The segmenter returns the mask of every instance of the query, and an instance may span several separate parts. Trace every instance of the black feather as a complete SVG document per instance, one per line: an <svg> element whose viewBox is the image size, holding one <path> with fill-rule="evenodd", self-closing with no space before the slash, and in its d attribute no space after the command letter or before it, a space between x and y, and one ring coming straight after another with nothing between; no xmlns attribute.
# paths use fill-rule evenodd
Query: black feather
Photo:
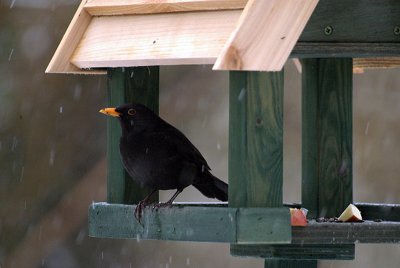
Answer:
<svg viewBox="0 0 400 268"><path fill-rule="evenodd" d="M195 146L177 129L163 120L157 115L142 104L132 104L127 104L117 107L116 111L120 114L119 118L122 129L122 135L120 141L120 151L123 164L129 175L142 186L147 186L155 190L162 190L177 189L178 193L191 184L198 189L201 193L210 198L216 198L222 201L228 201L228 185L211 174L209 165Z"/></svg>

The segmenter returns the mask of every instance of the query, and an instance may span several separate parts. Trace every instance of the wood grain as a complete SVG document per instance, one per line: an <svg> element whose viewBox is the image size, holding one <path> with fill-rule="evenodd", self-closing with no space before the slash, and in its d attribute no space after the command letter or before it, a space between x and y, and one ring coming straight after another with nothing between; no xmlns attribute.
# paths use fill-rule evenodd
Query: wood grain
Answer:
<svg viewBox="0 0 400 268"><path fill-rule="evenodd" d="M354 68L363 69L380 69L395 68L399 68L400 66L400 57L381 57L379 58L357 58L353 59L353 70Z"/></svg>
<svg viewBox="0 0 400 268"><path fill-rule="evenodd" d="M134 101L144 104L157 113L158 113L159 79L159 67L138 67L136 68L121 68L108 70L108 103L109 107L115 107L125 103ZM151 189L146 188L142 188L132 180L126 172L121 161L119 149L119 141L121 134L121 129L118 121L115 118L107 117L107 128L107 197L108 202L113 203L131 204L136 203L141 200L150 193ZM155 202L159 200L155 194L151 201Z"/></svg>
<svg viewBox="0 0 400 268"><path fill-rule="evenodd" d="M291 242L291 233L290 214L287 208L278 207L276 208L263 208L239 209L237 214L236 241L237 244L266 244L264 243L273 244L286 244Z"/></svg>
<svg viewBox="0 0 400 268"><path fill-rule="evenodd" d="M84 7L87 11L87 12L93 16L119 15L136 14L149 14L160 13L183 12L195 11L214 10L220 10L243 9L247 2L247 0L161 0L163 1L157 0L88 0Z"/></svg>
<svg viewBox="0 0 400 268"><path fill-rule="evenodd" d="M400 222L391 222L389 221L383 222L365 221L361 223L320 223L310 220L306 228L293 227L292 230L293 237L292 242L294 244L341 244L364 243L400 243Z"/></svg>
<svg viewBox="0 0 400 268"><path fill-rule="evenodd" d="M320 217L336 217L352 202L352 59L304 59L303 63L302 84L302 125L302 205L309 210L309 217L313 218Z"/></svg>
<svg viewBox="0 0 400 268"><path fill-rule="evenodd" d="M235 28L243 9L233 10L218 10L222 15L210 16L211 10L196 12L184 12L193 19L187 20L182 18L182 12L172 14L175 19L155 19L153 14L149 14L147 19L142 19L133 25L131 16L107 16L113 19L119 17L121 26L110 23L102 17L95 17L97 30L90 33L92 39L83 43L82 36L92 19L86 8L82 8L84 0L76 13L46 71L50 73L64 73L105 74L105 70L85 68L119 67L156 65L197 64L214 64L217 57ZM291 57L307 58L326 57L400 57L400 35L394 34L394 26L397 25L400 14L400 1L384 0L378 2L374 0L365 0L353 1L341 0L335 1L321 0L318 4L293 49L289 49ZM163 4L170 2L172 6L177 6L179 2L200 5L204 9L205 3L213 5L243 5L244 1L204 0L192 1L164 0ZM117 1L99 0L94 0L93 4L98 3L100 9L121 5L135 3L145 3L144 0L121 0ZM234 59L231 63L236 66L243 65L240 61L241 56L238 49L232 45L232 49L226 50L227 55ZM252 57L253 62L270 62L272 58L266 58L260 57L268 51L262 46L263 53ZM243 35L252 35L259 26L268 26L257 22L253 28ZM329 25L333 30L330 35L325 34L325 29ZM77 55L75 67L70 60L73 55ZM78 43L88 45L88 47L76 49ZM275 1L257 1L263 5ZM258 45L261 39L256 36L257 42L251 42ZM142 29L147 29L148 33L144 33ZM278 40L276 44L280 44L283 40ZM204 16L196 16L201 12ZM84 52L83 57L77 56ZM128 26L124 27L126 21ZM159 40L163 42L156 44ZM288 1L278 1L284 3ZM202 31L211 31L206 33Z"/></svg>
<svg viewBox="0 0 400 268"><path fill-rule="evenodd" d="M346 57L350 58L363 57L396 57L400 56L400 43L389 43L379 42L379 39L376 39L377 41L373 43L359 42L352 42L350 38L350 41L345 43L341 42L337 42L334 40L327 42L307 42L299 41L294 48L291 53L291 57L310 58L331 58ZM364 23L368 23L367 21Z"/></svg>
<svg viewBox="0 0 400 268"><path fill-rule="evenodd" d="M236 27L225 44L213 67L214 70L249 70L272 71L278 71L282 69L306 24L319 0L288 0L284 1L276 0L265 1L261 0L250 0L247 4L239 20Z"/></svg>
<svg viewBox="0 0 400 268"><path fill-rule="evenodd" d="M219 206L194 206L174 205L169 208L162 208L154 210L150 207L144 209L141 225L133 216L133 212L136 206L104 203L95 203L89 209L89 235L93 237L120 238L132 238L148 240L148 239L205 242L256 243L260 242L269 243L289 243L291 239L290 225L288 223L289 231L286 235L282 235L282 229L280 225L276 223L276 218L280 218L287 223L291 222L287 208L255 208L241 209ZM260 228L269 231L262 235L257 237L251 230L255 224Z"/></svg>
<svg viewBox="0 0 400 268"><path fill-rule="evenodd" d="M94 70L88 71L82 70L70 63L70 59L76 47L91 21L91 16L82 8L85 4L86 0L82 0L82 1L75 14L62 39L45 72L48 73L70 73L93 74L105 74L105 71L101 70Z"/></svg>
<svg viewBox="0 0 400 268"><path fill-rule="evenodd" d="M360 43L369 43L373 44L386 43L395 43L400 41L400 35L394 35L394 26L399 25L400 9L400 1L392 0L359 0L355 1L341 0L320 0L304 30L299 39L300 42L315 42ZM327 34L325 33L325 29L328 25L334 30Z"/></svg>
<svg viewBox="0 0 400 268"><path fill-rule="evenodd" d="M243 257L243 256L247 257L266 258L265 263L266 267L279 267L278 264L288 268L290 267L297 268L300 262L304 267L317 267L317 260L353 260L354 258L355 249L354 245L319 245L309 244L295 245L289 244L291 245L240 245L241 251L234 250L234 256ZM239 245L232 245L231 248L239 247ZM298 262L290 261L288 260L298 260ZM312 265L310 266L304 266L306 265Z"/></svg>
<svg viewBox="0 0 400 268"><path fill-rule="evenodd" d="M179 64L209 64L213 62L232 30L241 11L217 11L146 15L128 16L113 16L93 18L91 23L72 57L71 62L80 68L103 67L116 67Z"/></svg>
<svg viewBox="0 0 400 268"><path fill-rule="evenodd" d="M220 204L199 204L195 205L188 203L173 204L172 208L164 208L157 210L146 208L143 215L143 225L140 225L132 215L136 205L130 205L103 203L93 203L89 209L89 235L93 237L114 238L128 238L151 239L234 243L238 242L242 243L231 246L244 249L233 252L238 255L248 254L255 256L267 251L274 253L271 257L284 258L286 249L288 258L308 259L319 258L354 258L349 255L354 253L354 247L351 243L400 243L400 222L390 221L384 221L380 222L368 221L357 223L319 223L312 219L306 227L292 227L292 245L273 245L265 246L259 244L245 245L243 243L260 243L261 239L253 235L257 232L251 232L252 225L261 230L264 225L266 230L272 230L273 235L261 234L269 238L262 242L269 243L273 242L287 243L287 235L282 236L279 226L275 224L275 218L287 217L287 208L235 208ZM272 237L277 240L268 240ZM263 255L257 257L268 257Z"/></svg>
<svg viewBox="0 0 400 268"><path fill-rule="evenodd" d="M251 207L282 206L282 190L283 126L283 72L270 73L262 72L230 72L230 81L229 152L229 205L235 207Z"/></svg>
<svg viewBox="0 0 400 268"><path fill-rule="evenodd" d="M230 75L230 88L229 143L229 206L236 207L282 207L283 159L283 72L238 72L232 71ZM241 245L231 245L231 255L239 255L243 254ZM282 223L282 237L286 232L286 225ZM258 231L260 238L263 231Z"/></svg>

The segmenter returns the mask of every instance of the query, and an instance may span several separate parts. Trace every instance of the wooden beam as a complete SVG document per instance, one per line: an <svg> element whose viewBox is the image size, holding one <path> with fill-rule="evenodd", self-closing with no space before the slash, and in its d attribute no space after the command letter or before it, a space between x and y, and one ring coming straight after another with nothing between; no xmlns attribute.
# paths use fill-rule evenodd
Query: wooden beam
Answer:
<svg viewBox="0 0 400 268"><path fill-rule="evenodd" d="M286 268L293 267L303 267L312 268L317 267L317 260L354 260L355 248L353 244L351 247L345 246L343 244L335 245L334 244L321 246L321 245L308 244L296 245L290 244L288 245L240 245L241 249L240 255L237 250L233 256L244 257L266 258L265 267L281 267L279 266L272 266L272 264L281 265ZM239 247L239 245L234 245L233 247ZM306 260L306 264L302 262Z"/></svg>
<svg viewBox="0 0 400 268"><path fill-rule="evenodd" d="M229 11L216 11L146 15L94 17L84 36L74 52L71 62L80 68L105 67L119 67L136 66L194 64L209 64L213 63L221 48L227 39L241 13L240 9Z"/></svg>
<svg viewBox="0 0 400 268"><path fill-rule="evenodd" d="M133 21L131 17L137 17L141 15L106 16L94 17L96 31L85 34L85 30L92 20L92 15L81 4L46 72L106 74L104 70L86 68L119 67L157 65L198 64L214 64L217 57L235 28L241 14L245 0L226 1L222 0L164 0L161 5L172 5L175 11L179 5L190 6L201 11L168 13L176 19L168 17L164 21L151 16L169 14L147 14L147 19ZM329 1L321 0L317 6L289 56L302 58L331 57L398 57L400 49L399 39L394 26L400 13L400 2L389 0L377 3L373 0L362 0L350 2L346 0ZM135 5L146 10L146 5L155 1L133 0L91 0L95 2L87 3L89 9L97 4L106 14L108 8L112 9L121 6L124 11L125 5ZM263 45L263 53L255 56L256 60L273 63L270 57L263 58L264 53L268 53ZM251 0L261 5L277 2L284 6L287 1L273 1ZM120 20L121 25L108 25L107 17ZM280 28L288 27L287 32L291 33L296 30L283 23ZM288 42L289 35L272 46ZM77 67L70 63L71 56L75 56ZM256 36L252 45L259 44L261 39ZM188 20L182 18L182 13L192 17ZM260 25L264 28L269 26L255 22L254 27ZM205 4L211 5L210 10L206 10ZM215 16L209 14L218 9ZM83 41L82 36L91 39ZM251 27L250 35L255 32ZM261 14L264 20L269 19ZM355 27L347 27L350 23ZM334 12L340 9L344 12ZM290 49L282 46L283 50ZM86 44L91 46L82 48ZM77 48L79 42L82 46Z"/></svg>
<svg viewBox="0 0 400 268"><path fill-rule="evenodd" d="M357 42L345 42L345 43L333 41L327 42L309 42L299 41L294 48L291 53L291 57L308 58L334 58L343 57L353 58L360 57L367 58L376 57L398 57L400 54L400 43L387 43L378 41L373 43Z"/></svg>
<svg viewBox="0 0 400 268"><path fill-rule="evenodd" d="M88 13L94 16L120 15L145 14L163 13L196 11L215 10L222 10L243 9L247 2L247 0L162 0L164 1L156 0L88 0L84 7Z"/></svg>
<svg viewBox="0 0 400 268"><path fill-rule="evenodd" d="M400 1L392 0L359 0L355 1L341 0L321 0L312 15L299 39L300 42L320 42L343 43L368 43L372 44L387 43L398 43L400 39L400 35L396 31L396 26L399 26L400 8Z"/></svg>
<svg viewBox="0 0 400 268"><path fill-rule="evenodd" d="M298 227L292 227L292 234L293 235L292 242L294 244L341 244L364 243L400 243L400 222L393 222L389 221L383 222L365 221L361 223L319 223L313 220L309 221L306 228Z"/></svg>
<svg viewBox="0 0 400 268"><path fill-rule="evenodd" d="M215 70L247 70L278 71L282 69L306 24L317 4L319 0L272 0L268 1L260 0L250 0L247 4L243 12L235 29L226 43L213 68Z"/></svg>
<svg viewBox="0 0 400 268"><path fill-rule="evenodd" d="M303 121L302 130L302 205L309 210L309 217L313 218L324 217L336 217L353 201L352 176L353 172L352 145L352 59L303 59L302 64L302 117Z"/></svg>
<svg viewBox="0 0 400 268"><path fill-rule="evenodd" d="M138 223L133 214L136 206L132 205L101 203L93 203L89 209L89 235L93 237L112 238L156 239L163 240L241 243L238 247L246 248L248 243L258 243L258 245L251 245L254 249L258 247L262 249L261 243L281 243L286 244L288 236L282 233L280 224L290 223L288 208L234 208L219 204L201 204L193 205L189 203L174 203L172 207L154 210L150 207L145 209L142 219L142 225ZM356 223L318 222L311 219L306 227L291 227L291 245L283 245L287 249L292 246L301 252L311 252L309 248L302 251L300 245L313 245L325 243L329 245L340 244L341 247L354 243L400 243L400 221L367 221ZM326 254L328 249L320 249L320 254L323 250ZM261 237L254 237L257 232ZM264 228L263 232L256 231ZM284 251L279 251L282 255Z"/></svg>
<svg viewBox="0 0 400 268"><path fill-rule="evenodd" d="M231 71L230 76L229 135L229 206L234 207L275 207L282 207L283 161L283 72L241 72ZM231 255L242 255L241 245L231 244ZM264 233L260 229L259 234Z"/></svg>
<svg viewBox="0 0 400 268"><path fill-rule="evenodd" d="M390 204L368 203L355 203L355 204L362 214L363 219L366 220L375 221L379 222L380 221L400 221L400 204Z"/></svg>
<svg viewBox="0 0 400 268"><path fill-rule="evenodd" d="M82 1L75 14L70 24L48 66L45 72L48 73L69 73L92 74L105 74L105 71L99 70L94 70L88 71L82 70L70 63L70 59L77 45L80 41L87 28L91 20L91 16L82 8L85 4L86 0L82 0Z"/></svg>
<svg viewBox="0 0 400 268"><path fill-rule="evenodd" d="M229 205L235 207L271 207L282 206L283 156L283 72L272 73L258 72L238 72L232 71L230 75L229 136Z"/></svg>
<svg viewBox="0 0 400 268"><path fill-rule="evenodd" d="M380 57L382 58L357 58L353 59L353 69L357 68L358 69L380 69L395 68L399 68L400 66L400 57L388 57L384 58Z"/></svg>
<svg viewBox="0 0 400 268"><path fill-rule="evenodd" d="M174 205L169 208L162 208L155 210L150 207L144 209L141 225L134 217L134 211L136 206L128 205L101 203L94 203L89 209L89 235L94 237L147 239L207 242L225 242L246 244L253 243L275 244L290 243L291 237L290 217L288 208L251 208L241 209L222 206L196 206Z"/></svg>

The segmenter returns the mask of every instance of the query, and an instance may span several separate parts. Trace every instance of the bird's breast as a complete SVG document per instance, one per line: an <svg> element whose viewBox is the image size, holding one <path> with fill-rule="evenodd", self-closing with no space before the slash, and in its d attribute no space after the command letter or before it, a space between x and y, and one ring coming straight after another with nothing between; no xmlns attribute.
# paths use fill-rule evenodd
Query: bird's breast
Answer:
<svg viewBox="0 0 400 268"><path fill-rule="evenodd" d="M133 140L121 139L120 144L120 151L123 164L128 173L132 178L134 180L142 186L147 186L156 189L164 190L169 189L175 189L182 186L180 180L182 169L182 161L177 154L175 154L165 146L156 142L149 142L142 138L142 139Z"/></svg>

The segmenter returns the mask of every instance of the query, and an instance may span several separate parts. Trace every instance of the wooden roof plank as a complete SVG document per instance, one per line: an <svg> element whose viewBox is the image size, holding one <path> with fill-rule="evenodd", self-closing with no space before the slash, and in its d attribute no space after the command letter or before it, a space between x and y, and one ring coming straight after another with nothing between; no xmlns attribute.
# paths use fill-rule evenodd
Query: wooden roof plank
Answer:
<svg viewBox="0 0 400 268"><path fill-rule="evenodd" d="M234 31L225 45L214 66L213 70L252 70L275 71L281 70L289 56L306 24L315 8L319 0L271 0L267 1L261 0L249 0L244 10Z"/></svg>
<svg viewBox="0 0 400 268"><path fill-rule="evenodd" d="M232 31L241 13L241 10L226 10L224 11L210 11L156 14L127 16L109 16L93 17L92 21L77 47L70 61L79 68L106 67L116 67L162 65L195 64L212 64Z"/></svg>
<svg viewBox="0 0 400 268"><path fill-rule="evenodd" d="M354 58L353 61L353 68L368 69L380 69L395 68L399 68L400 66L400 57L381 57L377 58Z"/></svg>
<svg viewBox="0 0 400 268"><path fill-rule="evenodd" d="M87 0L83 0L77 10L69 26L62 39L45 72L48 73L68 73L91 74L102 74L106 72L99 70L82 70L70 63L70 58L74 51L76 46L79 42L91 20L91 15L86 12L83 8Z"/></svg>
<svg viewBox="0 0 400 268"><path fill-rule="evenodd" d="M220 10L243 9L248 0L88 0L84 8L93 16L121 15L136 14L168 13L173 12L201 11L208 10Z"/></svg>

